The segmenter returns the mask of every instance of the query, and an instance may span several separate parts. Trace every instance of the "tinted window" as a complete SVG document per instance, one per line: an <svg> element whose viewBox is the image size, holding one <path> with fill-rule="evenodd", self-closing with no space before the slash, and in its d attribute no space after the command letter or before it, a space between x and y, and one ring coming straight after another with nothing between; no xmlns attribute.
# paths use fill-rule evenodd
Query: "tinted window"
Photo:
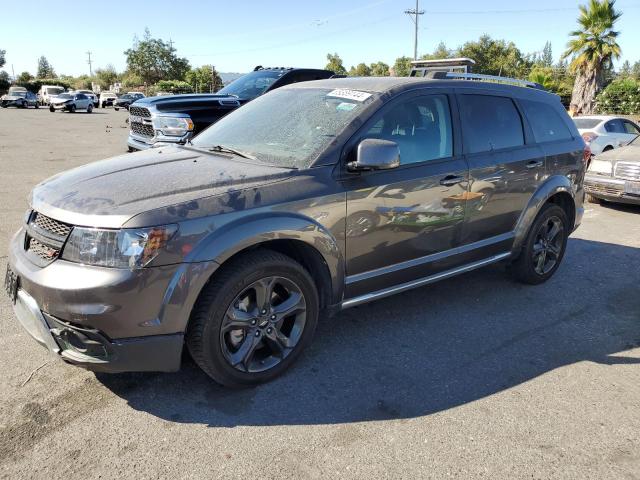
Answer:
<svg viewBox="0 0 640 480"><path fill-rule="evenodd" d="M621 120L617 119L616 120L612 120L606 123L605 126L605 130L609 133L626 133L624 126Z"/></svg>
<svg viewBox="0 0 640 480"><path fill-rule="evenodd" d="M531 125L536 141L541 143L559 140L571 140L573 137L568 127L555 109L551 105L540 102L525 100L521 100L520 102L525 112L526 117Z"/></svg>
<svg viewBox="0 0 640 480"><path fill-rule="evenodd" d="M461 117L463 129L463 136L469 154L520 146L524 144L524 138L521 118L512 100L508 98L483 95L460 95L460 102Z"/></svg>
<svg viewBox="0 0 640 480"><path fill-rule="evenodd" d="M76 99L80 99L80 100L88 98L83 94L77 94L76 97Z"/></svg>
<svg viewBox="0 0 640 480"><path fill-rule="evenodd" d="M287 73L286 71L276 70L259 70L247 74L239 78L219 91L218 94L231 95L235 95L244 99L257 97L263 93L277 80Z"/></svg>
<svg viewBox="0 0 640 480"><path fill-rule="evenodd" d="M633 134L637 135L640 134L640 132L637 127L633 123L628 121L624 121L624 124L625 132L629 134Z"/></svg>
<svg viewBox="0 0 640 480"><path fill-rule="evenodd" d="M393 141L399 144L401 163L406 164L451 157L452 153L452 130L449 104L446 95L434 95L415 98L402 102L376 115L373 120L373 125L366 133L363 138L375 138Z"/></svg>

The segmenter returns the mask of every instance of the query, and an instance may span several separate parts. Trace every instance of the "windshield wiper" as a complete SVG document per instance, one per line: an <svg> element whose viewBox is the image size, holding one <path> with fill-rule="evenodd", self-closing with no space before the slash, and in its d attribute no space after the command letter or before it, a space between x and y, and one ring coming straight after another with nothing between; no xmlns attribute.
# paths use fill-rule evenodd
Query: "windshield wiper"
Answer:
<svg viewBox="0 0 640 480"><path fill-rule="evenodd" d="M256 157L248 153L238 150L221 145L216 145L207 149L212 152L227 153L233 154L250 160L259 161Z"/></svg>

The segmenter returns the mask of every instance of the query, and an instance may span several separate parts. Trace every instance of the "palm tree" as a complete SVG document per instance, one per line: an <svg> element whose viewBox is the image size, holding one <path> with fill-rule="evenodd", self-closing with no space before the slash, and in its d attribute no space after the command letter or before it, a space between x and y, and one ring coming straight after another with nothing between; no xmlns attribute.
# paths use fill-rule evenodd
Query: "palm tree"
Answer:
<svg viewBox="0 0 640 480"><path fill-rule="evenodd" d="M620 57L621 49L617 42L618 32L613 30L613 26L623 14L615 9L615 0L589 0L588 6L579 5L580 13L578 20L580 28L570 34L572 38L568 43L563 58L572 57L570 69L577 76L572 93L572 103L584 114L593 113L595 106L595 99L598 92L602 89L604 82L604 72L612 67L612 60Z"/></svg>

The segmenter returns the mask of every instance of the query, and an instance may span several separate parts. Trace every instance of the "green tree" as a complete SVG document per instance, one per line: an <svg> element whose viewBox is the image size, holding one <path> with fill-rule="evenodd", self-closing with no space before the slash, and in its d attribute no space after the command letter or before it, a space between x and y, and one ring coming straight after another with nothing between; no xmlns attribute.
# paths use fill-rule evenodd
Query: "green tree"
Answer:
<svg viewBox="0 0 640 480"><path fill-rule="evenodd" d="M605 88L601 91L596 100L596 112L603 114L612 114L635 115L640 114L640 81L633 78L622 78L613 81Z"/></svg>
<svg viewBox="0 0 640 480"><path fill-rule="evenodd" d="M624 78L631 77L632 75L632 68L630 63L627 59L627 61L625 61L620 69L619 74L620 77Z"/></svg>
<svg viewBox="0 0 640 480"><path fill-rule="evenodd" d="M121 82L124 87L130 88L134 88L142 86L144 82L141 76L127 70L122 77Z"/></svg>
<svg viewBox="0 0 640 480"><path fill-rule="evenodd" d="M390 76L389 65L381 61L378 62L374 63L372 63L370 67L372 76L376 76L380 77L385 76Z"/></svg>
<svg viewBox="0 0 640 480"><path fill-rule="evenodd" d="M552 91L556 90L556 85L554 81L552 68L546 67L541 67L535 67L530 73L528 77L529 81L535 82L543 86L547 90Z"/></svg>
<svg viewBox="0 0 640 480"><path fill-rule="evenodd" d="M28 83L34 78L29 72L25 71L24 71L17 77L16 82L16 83L20 84L24 84Z"/></svg>
<svg viewBox="0 0 640 480"><path fill-rule="evenodd" d="M364 77L371 76L371 68L367 65L365 63L361 63L354 67L353 68L353 65L349 71L349 76L353 76Z"/></svg>
<svg viewBox="0 0 640 480"><path fill-rule="evenodd" d="M0 93L1 91L3 93L7 91L11 84L10 78L8 73L4 71L0 71Z"/></svg>
<svg viewBox="0 0 640 480"><path fill-rule="evenodd" d="M543 49L542 54L537 62L539 66L548 68L553 66L553 53L552 46L551 42L547 41Z"/></svg>
<svg viewBox="0 0 640 480"><path fill-rule="evenodd" d="M134 39L133 47L124 52L127 58L127 65L128 71L140 77L144 83L150 84L154 84L163 79L174 79L183 80L190 67L187 58L181 58L176 55L176 49L170 44L160 39L152 38L149 30L145 28L145 33L142 40Z"/></svg>
<svg viewBox="0 0 640 480"><path fill-rule="evenodd" d="M340 56L336 53L332 54L327 54L327 60L328 62L325 68L327 70L333 71L336 75L346 75L347 72L343 64L343 61Z"/></svg>
<svg viewBox="0 0 640 480"><path fill-rule="evenodd" d="M458 56L472 58L476 63L473 69L475 73L506 76L520 78L526 78L531 68L531 63L513 43L502 40L494 40L488 35L482 35L479 40L465 43L458 51Z"/></svg>
<svg viewBox="0 0 640 480"><path fill-rule="evenodd" d="M632 68L632 75L635 79L640 80L640 61L636 62L635 62Z"/></svg>
<svg viewBox="0 0 640 480"><path fill-rule="evenodd" d="M6 54L6 50L2 49L0 49L0 68L1 68L5 65L6 61L6 57L5 59Z"/></svg>
<svg viewBox="0 0 640 480"><path fill-rule="evenodd" d="M56 76L55 72L51 64L50 64L45 56L41 56L38 60L37 65L37 71L36 78L55 78Z"/></svg>
<svg viewBox="0 0 640 480"><path fill-rule="evenodd" d="M186 81L178 80L161 80L155 84L154 88L158 91L165 92L169 92L178 94L183 93L191 93L193 90L191 84Z"/></svg>
<svg viewBox="0 0 640 480"><path fill-rule="evenodd" d="M71 79L71 83L73 88L77 90L92 90L92 77L85 74L76 77Z"/></svg>
<svg viewBox="0 0 640 480"><path fill-rule="evenodd" d="M440 42L437 46L435 50L430 54L425 54L421 56L421 60L431 60L452 58L454 55L454 51L448 48L444 42Z"/></svg>
<svg viewBox="0 0 640 480"><path fill-rule="evenodd" d="M411 64L412 58L406 56L402 56L397 58L394 63L393 69L395 76L400 77L405 77L409 76L412 68Z"/></svg>
<svg viewBox="0 0 640 480"><path fill-rule="evenodd" d="M222 86L222 81L220 75L212 65L204 65L196 69L192 69L186 74L185 79L196 93L205 93L218 91Z"/></svg>
<svg viewBox="0 0 640 480"><path fill-rule="evenodd" d="M579 28L570 34L572 38L568 43L564 58L572 57L570 68L577 75L573 90L571 103L584 114L594 113L596 96L602 89L606 81L605 74L608 69L612 69L612 60L620 57L621 49L617 41L619 34L613 27L622 14L615 9L615 0L589 0L589 5L579 5L580 13L578 20Z"/></svg>
<svg viewBox="0 0 640 480"><path fill-rule="evenodd" d="M113 65L109 64L105 68L101 69L97 69L95 72L95 80L98 85L100 85L101 90L107 90L112 85L118 81L119 76Z"/></svg>

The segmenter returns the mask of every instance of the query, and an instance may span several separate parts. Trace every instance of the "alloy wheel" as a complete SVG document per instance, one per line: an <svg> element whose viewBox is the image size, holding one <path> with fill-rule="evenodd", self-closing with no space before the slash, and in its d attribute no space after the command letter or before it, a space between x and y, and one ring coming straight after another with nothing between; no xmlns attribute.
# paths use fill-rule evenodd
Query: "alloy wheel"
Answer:
<svg viewBox="0 0 640 480"><path fill-rule="evenodd" d="M244 288L227 309L220 331L220 342L225 359L233 367L241 372L252 373L265 371L274 367L284 360L294 349L300 340L306 324L306 302L300 287L286 277L270 276L259 280Z"/></svg>
<svg viewBox="0 0 640 480"><path fill-rule="evenodd" d="M539 275L545 275L551 271L557 264L560 258L562 251L564 239L564 228L562 220L556 216L551 216L539 228L533 245L532 256L535 272Z"/></svg>

